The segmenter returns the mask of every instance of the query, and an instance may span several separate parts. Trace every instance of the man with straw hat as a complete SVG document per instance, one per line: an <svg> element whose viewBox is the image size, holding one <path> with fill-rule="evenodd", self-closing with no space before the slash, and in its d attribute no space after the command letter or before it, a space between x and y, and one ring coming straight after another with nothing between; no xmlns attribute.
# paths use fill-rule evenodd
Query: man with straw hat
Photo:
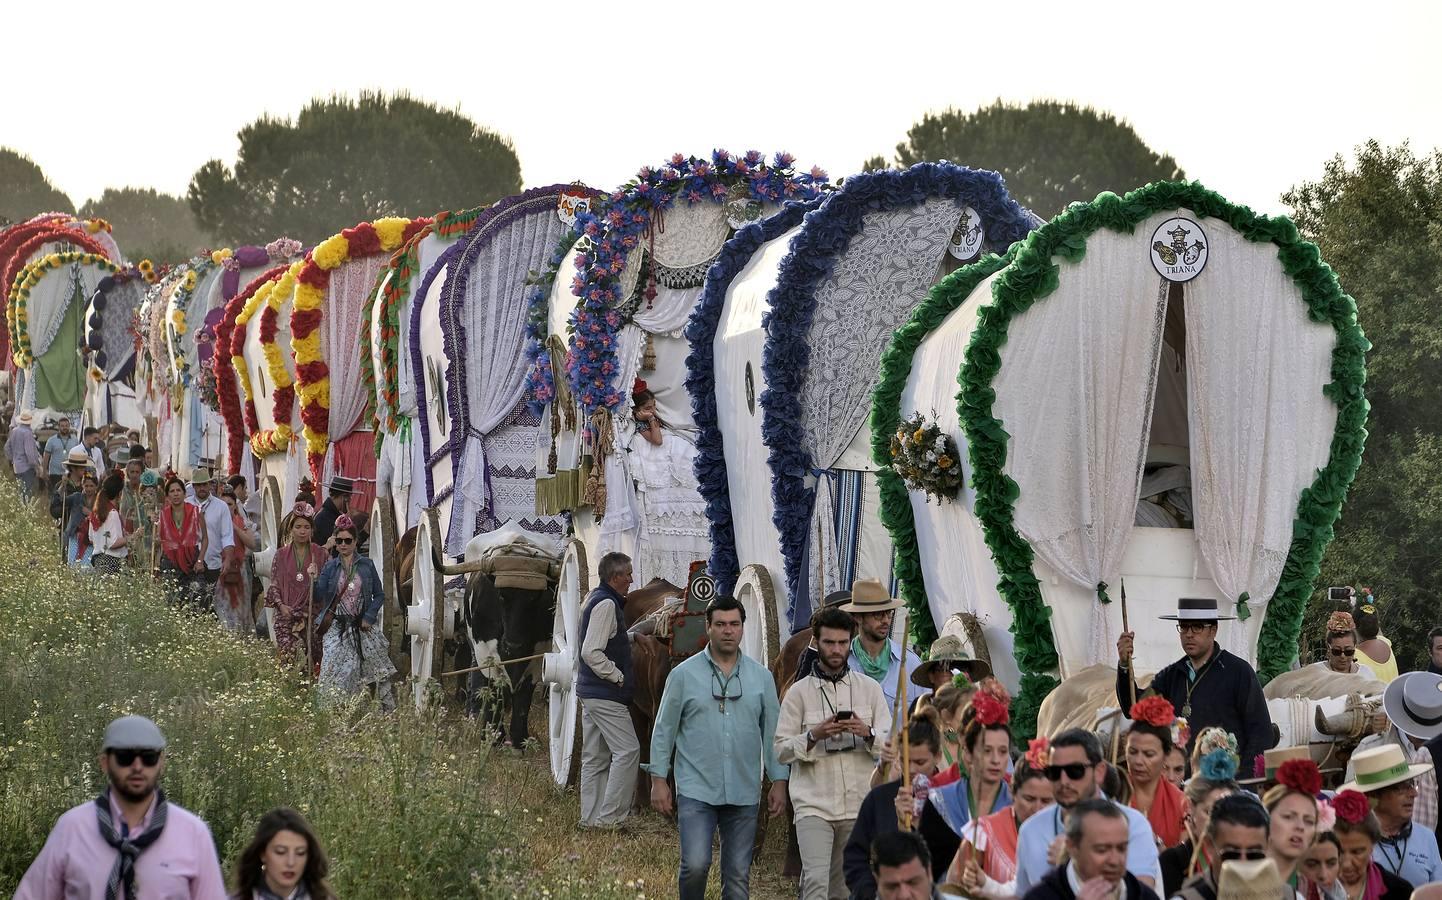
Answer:
<svg viewBox="0 0 1442 900"><path fill-rule="evenodd" d="M1410 764L1436 764L1442 752L1442 677L1423 672L1404 673L1387 685L1383 695L1383 710L1379 717L1385 717L1386 727L1363 738L1354 751L1346 771L1346 780L1353 780L1356 774L1354 760L1365 751L1390 744L1399 747ZM1437 774L1435 769L1416 778L1417 797L1411 817L1414 825L1437 832L1439 827Z"/></svg>
<svg viewBox="0 0 1442 900"><path fill-rule="evenodd" d="M5 454L16 477L20 481L23 498L28 501L35 496L38 482L41 458L38 442L32 429L33 415L29 410L20 412L5 444Z"/></svg>
<svg viewBox="0 0 1442 900"><path fill-rule="evenodd" d="M228 550L235 545L234 527L228 508L223 502L212 494L215 477L209 468L202 465L195 468L192 473L192 485L195 497L187 501L199 509L206 534L205 551L203 559L204 569L201 574L204 584L204 597L210 601L210 608L218 610L221 603L229 604L219 586L222 570L227 564Z"/></svg>
<svg viewBox="0 0 1442 900"><path fill-rule="evenodd" d="M896 609L903 605L903 601L892 597L878 579L862 579L853 583L850 602L840 607L856 619L858 630L852 641L848 664L851 670L866 675L879 683L889 706L894 708L898 691L898 677L903 659L900 643L890 637ZM908 648L904 660L905 669L910 672L921 666L920 658ZM918 695L928 693L929 687L917 692Z"/></svg>
<svg viewBox="0 0 1442 900"><path fill-rule="evenodd" d="M1164 615L1159 618L1176 622L1184 657L1158 670L1147 690L1170 701L1177 715L1187 720L1193 735L1207 727L1218 726L1238 737L1242 773L1252 772L1255 759L1274 744L1272 725L1262 688L1253 668L1243 659L1221 648L1216 642L1218 622L1235 618L1220 614L1215 598L1180 598L1176 615ZM1135 633L1127 630L1118 639L1117 697L1124 717L1142 692L1137 689L1131 665Z"/></svg>
<svg viewBox="0 0 1442 900"><path fill-rule="evenodd" d="M1416 778L1433 770L1432 764L1409 764L1400 746L1385 744L1354 755L1352 762L1356 772L1355 780L1341 787L1340 791L1353 790L1366 794L1383 836L1373 849L1373 860L1377 865L1415 886L1442 880L1442 863L1435 834L1426 828L1413 826L1412 815L1417 795Z"/></svg>

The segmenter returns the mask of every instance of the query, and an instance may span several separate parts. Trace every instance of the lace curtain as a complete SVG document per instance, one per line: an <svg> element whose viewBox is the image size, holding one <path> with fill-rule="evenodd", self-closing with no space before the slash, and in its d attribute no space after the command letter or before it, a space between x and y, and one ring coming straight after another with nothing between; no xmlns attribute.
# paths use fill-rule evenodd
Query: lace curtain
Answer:
<svg viewBox="0 0 1442 900"><path fill-rule="evenodd" d="M1275 591L1290 544L1300 495L1327 461L1338 411L1322 392L1330 380L1331 353L1335 345L1334 329L1309 319L1297 287L1283 271L1273 245L1249 241L1212 220L1204 220L1210 240L1208 267L1185 288L1193 501L1197 543L1226 602L1248 593L1250 611L1259 612Z"/></svg>
<svg viewBox="0 0 1442 900"><path fill-rule="evenodd" d="M332 272L326 297L322 308L321 351L329 369L329 436L323 473L327 484L335 472L335 444L350 435L358 426L366 405L366 393L361 375L362 355L370 348L359 348L361 309L368 293L374 286L380 270L388 263L386 254L374 254L345 262Z"/></svg>
<svg viewBox="0 0 1442 900"><path fill-rule="evenodd" d="M1114 583L1134 519L1146 450L1168 290L1132 236L1100 231L1090 239L1085 258L1079 263L1058 262L1062 268L1059 289L1012 320L1002 349L994 409L1009 437L1005 472L1020 486L1014 516L1017 528L1043 560L1069 581L1095 590L1100 582Z"/></svg>
<svg viewBox="0 0 1442 900"><path fill-rule="evenodd" d="M462 441L455 479L455 490L449 534L463 544L473 531L472 524L492 502L487 465L486 437L503 423L521 401L529 358L525 352L529 288L524 282L526 272L541 269L565 226L550 208L519 218L498 230L485 232L470 239L487 241L481 248L467 244L465 276L449 278L442 299L442 319L447 327L454 327L456 315L463 316L464 341L454 352L465 354L462 408L450 410L456 419L453 439Z"/></svg>

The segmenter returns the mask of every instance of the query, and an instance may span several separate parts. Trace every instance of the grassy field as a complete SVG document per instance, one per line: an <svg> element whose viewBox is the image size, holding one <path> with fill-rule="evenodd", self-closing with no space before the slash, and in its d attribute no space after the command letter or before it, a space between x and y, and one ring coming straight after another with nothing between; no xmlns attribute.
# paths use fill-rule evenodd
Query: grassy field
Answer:
<svg viewBox="0 0 1442 900"><path fill-rule="evenodd" d="M373 898L674 897L678 846L674 825L649 811L641 812L618 834L579 830L578 793L552 785L543 748L492 751L477 726L450 709L382 714L368 702L333 707L320 702L301 672L279 666L265 643L230 636L211 619L171 609L149 578L101 578L68 571L57 562L49 526L34 510L22 508L10 478L0 482L0 897L11 893L61 811L94 797L103 787L96 762L100 734L108 720L131 711L154 717L170 740L164 786L172 800L202 816L210 825L227 872L261 813L276 805L293 805L309 817L332 857L332 884L346 900ZM784 835L774 824L753 873L753 897L794 897L794 887L780 875ZM534 732L545 734L543 707L533 710Z"/></svg>

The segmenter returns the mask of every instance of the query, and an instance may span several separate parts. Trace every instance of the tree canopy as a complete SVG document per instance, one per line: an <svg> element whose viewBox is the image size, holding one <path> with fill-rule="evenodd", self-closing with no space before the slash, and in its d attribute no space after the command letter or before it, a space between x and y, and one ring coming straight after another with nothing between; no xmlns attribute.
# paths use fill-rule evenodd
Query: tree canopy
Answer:
<svg viewBox="0 0 1442 900"><path fill-rule="evenodd" d="M158 263L183 261L211 244L210 239L201 231L190 208L183 199L148 188L106 189L100 198L88 201L80 209L81 218L102 217L112 224L116 237L127 257L135 261L148 258Z"/></svg>
<svg viewBox="0 0 1442 900"><path fill-rule="evenodd" d="M1320 179L1301 183L1283 196L1303 234L1317 243L1343 286L1357 301L1359 321L1374 347L1368 356L1369 436L1362 463L1323 563L1319 587L1308 612L1304 633L1315 650L1329 612L1325 586L1368 586L1374 590L1384 633L1391 638L1402 670L1426 666L1427 630L1439 624L1436 588L1442 581L1442 556L1436 552L1436 536L1442 532L1442 429L1437 388L1442 379L1442 221L1442 150L1419 159L1406 144L1386 149L1374 141L1359 147L1351 165L1340 156L1328 162Z"/></svg>
<svg viewBox="0 0 1442 900"><path fill-rule="evenodd" d="M947 160L974 168L995 170L1003 176L1012 198L1045 219L1060 213L1071 201L1090 201L1103 191L1122 193L1154 181L1184 178L1183 171L1171 156L1156 153L1137 135L1131 125L1107 113L1069 103L1038 101L1020 107L999 101L969 114L950 108L938 114L927 114L909 129L906 140L896 146L896 163L905 168L917 162ZM870 169L883 161L875 156L864 165Z"/></svg>
<svg viewBox="0 0 1442 900"><path fill-rule="evenodd" d="M233 169L216 159L206 163L193 176L186 197L201 227L224 243L264 243L282 235L315 242L355 223L391 215L428 215L447 208L468 208L489 203L521 190L520 163L509 141L454 110L443 109L405 95L362 93L357 100L341 97L312 101L294 120L262 117L239 131L240 152Z"/></svg>
<svg viewBox="0 0 1442 900"><path fill-rule="evenodd" d="M66 195L51 184L39 166L28 157L8 148L0 148L0 218L10 223L22 221L45 212L75 213L74 205Z"/></svg>

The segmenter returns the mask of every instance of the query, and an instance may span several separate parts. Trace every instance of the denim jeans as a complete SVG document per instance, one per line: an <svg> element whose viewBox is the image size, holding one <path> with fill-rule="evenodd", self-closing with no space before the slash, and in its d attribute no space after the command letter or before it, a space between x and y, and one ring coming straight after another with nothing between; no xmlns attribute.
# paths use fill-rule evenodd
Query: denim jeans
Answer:
<svg viewBox="0 0 1442 900"><path fill-rule="evenodd" d="M712 859L712 839L719 825L720 832L722 900L747 900L749 896L749 876L757 827L758 805L713 805L677 794L676 802L680 841L679 900L703 900Z"/></svg>

